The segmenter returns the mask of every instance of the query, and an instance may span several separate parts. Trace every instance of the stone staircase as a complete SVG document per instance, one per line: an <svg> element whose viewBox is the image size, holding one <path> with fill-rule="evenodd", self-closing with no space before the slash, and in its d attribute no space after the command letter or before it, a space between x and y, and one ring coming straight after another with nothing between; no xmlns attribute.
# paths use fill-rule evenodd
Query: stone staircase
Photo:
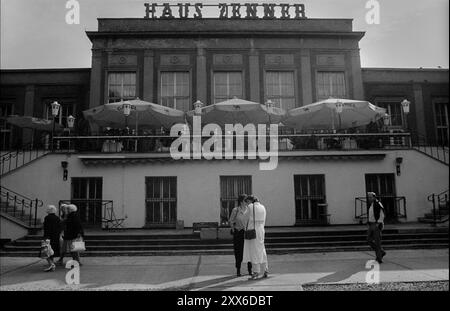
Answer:
<svg viewBox="0 0 450 311"><path fill-rule="evenodd" d="M185 234L131 234L124 230L123 232L88 234L85 238L87 250L82 256L139 256L162 255L175 255L216 254L233 255L233 250L231 236L227 239L201 240L199 233ZM364 225L354 229L347 229L337 226L333 229L324 230L320 228L304 231L288 230L275 228L266 233L266 250L270 254L348 251L369 251L366 240L366 231ZM383 246L387 249L405 249L448 248L448 228L427 227L419 229L386 229L383 233ZM39 250L41 235L29 235L18 240L6 244L0 252L0 256L37 256Z"/></svg>

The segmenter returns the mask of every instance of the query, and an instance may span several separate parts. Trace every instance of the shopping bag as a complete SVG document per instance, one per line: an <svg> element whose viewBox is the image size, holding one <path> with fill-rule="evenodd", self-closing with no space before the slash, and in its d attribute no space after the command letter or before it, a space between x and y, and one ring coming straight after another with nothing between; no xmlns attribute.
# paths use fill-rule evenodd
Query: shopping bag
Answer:
<svg viewBox="0 0 450 311"><path fill-rule="evenodd" d="M70 251L73 252L84 252L86 250L85 245L85 243L82 238L78 238L78 239L73 240L70 247Z"/></svg>
<svg viewBox="0 0 450 311"><path fill-rule="evenodd" d="M54 251L51 246L50 244L50 240L43 240L41 243L41 249L40 247L39 257L45 259L49 258L50 256L54 255Z"/></svg>

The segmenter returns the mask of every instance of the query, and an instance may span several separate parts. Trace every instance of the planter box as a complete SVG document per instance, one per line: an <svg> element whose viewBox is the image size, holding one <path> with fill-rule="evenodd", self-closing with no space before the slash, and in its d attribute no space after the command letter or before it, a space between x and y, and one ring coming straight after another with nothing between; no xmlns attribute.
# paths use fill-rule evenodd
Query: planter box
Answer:
<svg viewBox="0 0 450 311"><path fill-rule="evenodd" d="M218 231L218 237L216 237L220 240L231 240L233 236L231 235L230 230L232 229L228 228L219 228Z"/></svg>

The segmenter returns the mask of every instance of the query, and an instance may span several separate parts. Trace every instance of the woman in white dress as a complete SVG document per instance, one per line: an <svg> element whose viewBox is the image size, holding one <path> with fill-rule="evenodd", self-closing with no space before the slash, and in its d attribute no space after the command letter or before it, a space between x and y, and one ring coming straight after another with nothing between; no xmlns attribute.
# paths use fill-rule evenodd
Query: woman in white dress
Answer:
<svg viewBox="0 0 450 311"><path fill-rule="evenodd" d="M265 231L264 229L266 217L266 209L258 200L255 196L248 196L247 200L249 204L246 213L246 230L256 229L256 239L249 240L245 238L244 246L243 262L251 262L253 272L250 279L254 279L258 278L259 274L262 273L264 278L268 276L268 261L264 243Z"/></svg>

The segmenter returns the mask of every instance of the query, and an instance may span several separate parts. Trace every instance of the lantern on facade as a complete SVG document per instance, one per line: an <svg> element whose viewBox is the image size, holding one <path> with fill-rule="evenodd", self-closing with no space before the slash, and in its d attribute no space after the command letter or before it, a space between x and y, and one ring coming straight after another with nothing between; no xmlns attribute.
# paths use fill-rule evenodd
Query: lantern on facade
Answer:
<svg viewBox="0 0 450 311"><path fill-rule="evenodd" d="M202 114L202 110L201 110L203 106L203 103L199 100L197 100L194 104L194 114L196 115L200 115Z"/></svg>
<svg viewBox="0 0 450 311"><path fill-rule="evenodd" d="M69 129L72 129L74 126L75 121L75 117L74 117L71 115L70 114L67 118L67 125Z"/></svg>
<svg viewBox="0 0 450 311"><path fill-rule="evenodd" d="M406 99L405 99L401 102L402 108L404 113L407 114L410 112L410 101L409 101Z"/></svg>
<svg viewBox="0 0 450 311"><path fill-rule="evenodd" d="M51 109L52 115L54 118L58 116L60 107L61 105L56 101L54 101L51 105Z"/></svg>

